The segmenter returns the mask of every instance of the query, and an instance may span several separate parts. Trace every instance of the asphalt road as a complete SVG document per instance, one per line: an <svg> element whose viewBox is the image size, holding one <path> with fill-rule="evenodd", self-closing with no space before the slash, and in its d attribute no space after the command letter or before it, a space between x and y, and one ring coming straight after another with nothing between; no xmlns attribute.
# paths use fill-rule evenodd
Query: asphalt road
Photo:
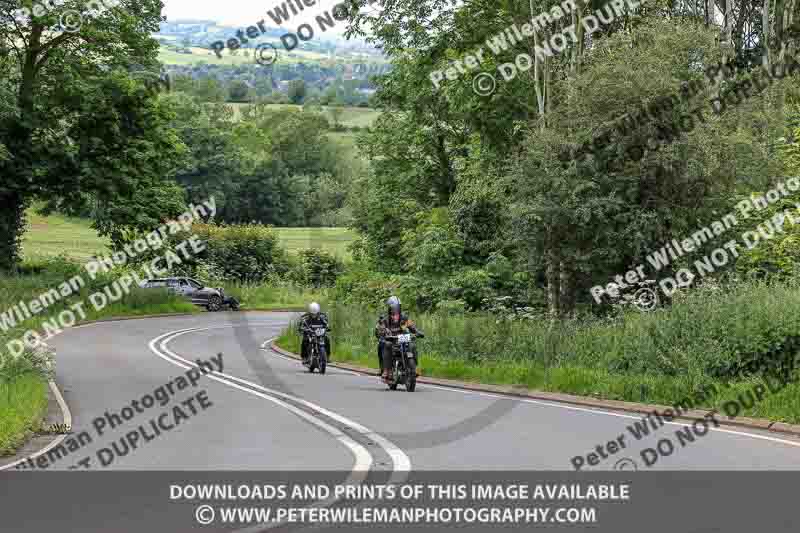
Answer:
<svg viewBox="0 0 800 533"><path fill-rule="evenodd" d="M162 412L170 413L181 401L204 390L209 406L201 409L194 400L195 415L186 404L181 408L187 416L178 425L125 453L117 452L106 470L285 470L388 471L399 477L411 470L572 470L574 456L586 457L600 444L608 458L582 470L632 469L634 461L638 469L707 470L796 470L800 468L800 440L775 434L713 427L690 443L675 436L685 423L669 424L638 442L626 428L641 417L546 402L522 400L419 384L416 392L390 391L376 378L330 368L326 376L308 374L300 364L265 348L265 342L278 336L293 316L288 313L211 313L197 316L119 321L95 324L70 330L50 341L58 353L57 380L73 413L73 436L86 431L93 441L52 465L51 469L68 469L85 457L93 457L92 468L98 469L96 450L116 446L125 451L119 439ZM196 386L177 392L168 404L149 409L100 436L92 423L107 411L116 412L187 372L188 362L209 359L223 353L223 371L201 377ZM666 438L676 450L647 468L640 452ZM621 434L624 445L608 446L609 441L618 442Z"/></svg>

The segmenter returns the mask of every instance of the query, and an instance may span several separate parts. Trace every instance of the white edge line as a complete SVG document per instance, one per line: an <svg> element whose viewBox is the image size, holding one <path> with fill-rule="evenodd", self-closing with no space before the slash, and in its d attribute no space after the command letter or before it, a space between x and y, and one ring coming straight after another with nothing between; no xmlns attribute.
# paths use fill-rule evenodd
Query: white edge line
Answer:
<svg viewBox="0 0 800 533"><path fill-rule="evenodd" d="M398 447L380 435L365 427L336 413L301 398L292 396L278 391L272 390L240 378L223 373L211 372L214 374L221 375L229 379L255 388L299 403L350 427L371 439L382 447L393 460L395 472L408 472L412 469L409 457ZM164 344L187 332L175 332L176 336L161 341L161 347L170 355L188 364L194 364L170 351ZM209 327L193 329L192 331L203 331L220 328Z"/></svg>
<svg viewBox="0 0 800 533"><path fill-rule="evenodd" d="M425 383L425 386L447 391L468 394L474 394L493 398L517 400L521 402L528 403L577 411L631 419L636 420L641 420L643 416L639 416L598 409L586 408L537 400L492 394L479 391L472 391L438 385L433 385ZM748 437L780 443L796 447L800 447L800 442L763 435L727 429L708 427L712 431L719 432ZM685 423L664 421L664 424L679 426L684 426L692 421L688 420Z"/></svg>
<svg viewBox="0 0 800 533"><path fill-rule="evenodd" d="M640 420L647 415L640 416L604 410L600 408L589 408L526 398L509 395L496 394L439 385L424 383L424 386L445 391L470 395L476 395L498 399L505 399L544 406L569 410L636 420ZM709 427L711 431L719 432L773 442L795 447L800 447L800 441L791 440L765 435L728 429ZM685 423L664 421L664 425L684 426L691 423L690 419ZM276 352L272 351L276 356L285 357ZM364 377L368 377L363 374L358 374Z"/></svg>
<svg viewBox="0 0 800 533"><path fill-rule="evenodd" d="M356 459L351 472L346 481L347 484L359 484L363 482L373 463L373 457L367 449L336 428L317 418L281 400L241 386L217 375L226 375L213 371L206 375L208 378L267 400L285 408L299 417L329 433L337 440L348 448ZM224 329L222 328L204 328L183 330L162 335L150 341L149 346L152 352L172 364L185 369L198 368L195 364L190 363L173 352L166 346L168 342L184 334L209 329ZM247 528L236 530L236 533L244 533L261 531L278 527L285 525L286 521L267 525L259 524ZM332 497L312 504L316 507L323 507L331 505L341 498ZM162 354L154 344L159 341L159 347L168 355ZM167 356L172 356L180 361L176 361Z"/></svg>
<svg viewBox="0 0 800 533"><path fill-rule="evenodd" d="M246 388L220 376L227 378L232 377L218 372L211 372L205 376L213 380L230 386L274 403L290 411L299 417L315 425L328 433L347 447L355 457L354 471L368 471L371 467L373 460L369 451L336 428L317 418L281 400L254 390ZM149 344L151 351L163 359L184 369L197 368L197 366L171 352L166 346L168 342L184 334L200 330L191 329L178 332L171 332L152 340ZM184 363L171 359L168 355ZM160 340L158 348L154 345ZM167 354L160 352L159 348ZM263 389L269 393L268 389Z"/></svg>

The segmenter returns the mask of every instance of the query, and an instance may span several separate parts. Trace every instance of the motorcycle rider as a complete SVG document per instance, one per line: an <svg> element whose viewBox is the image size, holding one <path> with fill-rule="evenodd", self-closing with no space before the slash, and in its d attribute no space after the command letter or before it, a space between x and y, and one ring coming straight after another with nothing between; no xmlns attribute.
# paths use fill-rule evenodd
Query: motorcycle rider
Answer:
<svg viewBox="0 0 800 533"><path fill-rule="evenodd" d="M383 347L383 362L381 366L383 380L390 381L392 378L392 369L393 345L389 342L384 341L386 336L395 336L407 330L415 334L419 333L413 321L406 315L402 313L402 308L400 299L395 296L391 296L386 302L388 309L388 313L386 317L381 316L378 321L375 328L375 334L379 341L379 345ZM415 359L417 355L416 345L412 344L411 348Z"/></svg>
<svg viewBox="0 0 800 533"><path fill-rule="evenodd" d="M299 332L302 337L301 352L302 361L304 365L309 364L310 351L309 336L306 332L320 327L325 328L328 333L330 331L329 320L327 314L321 312L320 305L316 302L312 302L308 307L308 312L302 315L298 328ZM326 333L325 340L325 346L328 360L331 360L330 341Z"/></svg>

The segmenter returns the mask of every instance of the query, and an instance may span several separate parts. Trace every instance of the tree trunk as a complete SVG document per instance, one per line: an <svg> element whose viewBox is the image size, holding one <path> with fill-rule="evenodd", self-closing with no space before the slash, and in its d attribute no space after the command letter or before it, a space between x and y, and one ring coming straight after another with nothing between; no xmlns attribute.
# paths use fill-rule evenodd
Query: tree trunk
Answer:
<svg viewBox="0 0 800 533"><path fill-rule="evenodd" d="M530 53L534 60L533 74L534 87L537 101L538 115L539 113L541 131L544 132L547 126L547 114L549 110L549 96L548 92L549 64L547 56L542 61L535 52L535 45L540 43L538 32L534 26L533 33L533 38L529 47ZM536 15L534 8L533 0L530 0L530 19L532 20ZM542 36L544 41L548 38L547 31L545 28Z"/></svg>
<svg viewBox="0 0 800 533"><path fill-rule="evenodd" d="M582 23L584 11L585 8L579 3L576 7L572 14L572 24L575 29L576 37L577 39L575 45L572 49L572 53L570 69L573 77L581 74L582 68L582 59L585 49L585 29Z"/></svg>
<svg viewBox="0 0 800 533"><path fill-rule="evenodd" d="M770 8L770 0L763 0L762 23L762 40L764 48L763 53L763 66L767 69L771 67L769 41L771 37L769 18Z"/></svg>
<svg viewBox="0 0 800 533"><path fill-rule="evenodd" d="M0 227L0 270L7 272L14 272L20 260L20 248L22 236L25 228L25 210L28 202L18 193L13 191L0 192Z"/></svg>
<svg viewBox="0 0 800 533"><path fill-rule="evenodd" d="M562 261L559 266L560 268L560 287L559 310L560 317L565 317L571 313L574 309L575 304L574 273L570 265Z"/></svg>
<svg viewBox="0 0 800 533"><path fill-rule="evenodd" d="M733 4L732 0L726 0L725 15L724 22L725 44L728 47L726 51L726 63L729 58L728 54L732 51L733 46L732 39L733 17Z"/></svg>
<svg viewBox="0 0 800 533"><path fill-rule="evenodd" d="M547 289L548 309L551 320L557 319L560 315L561 286L560 283L560 262L556 254L551 248L546 253L546 271Z"/></svg>

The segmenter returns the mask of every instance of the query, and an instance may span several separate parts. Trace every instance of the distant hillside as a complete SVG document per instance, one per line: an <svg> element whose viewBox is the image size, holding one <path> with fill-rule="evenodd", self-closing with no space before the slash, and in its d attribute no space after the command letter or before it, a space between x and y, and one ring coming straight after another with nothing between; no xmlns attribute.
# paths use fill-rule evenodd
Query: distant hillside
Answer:
<svg viewBox="0 0 800 533"><path fill-rule="evenodd" d="M153 37L165 44L172 44L187 48L195 47L210 49L213 42L218 41L226 41L235 37L237 32L243 28L222 25L214 21L200 20L181 20L162 22L158 33L154 33ZM333 33L318 33L311 40L299 43L298 50L331 53L336 57L341 59L380 60L385 61L385 57L379 50L359 39L345 39ZM246 43L242 43L242 50L254 49L260 44L266 42L278 43L283 35L297 30L271 26L265 23L266 32L258 37L248 39Z"/></svg>

